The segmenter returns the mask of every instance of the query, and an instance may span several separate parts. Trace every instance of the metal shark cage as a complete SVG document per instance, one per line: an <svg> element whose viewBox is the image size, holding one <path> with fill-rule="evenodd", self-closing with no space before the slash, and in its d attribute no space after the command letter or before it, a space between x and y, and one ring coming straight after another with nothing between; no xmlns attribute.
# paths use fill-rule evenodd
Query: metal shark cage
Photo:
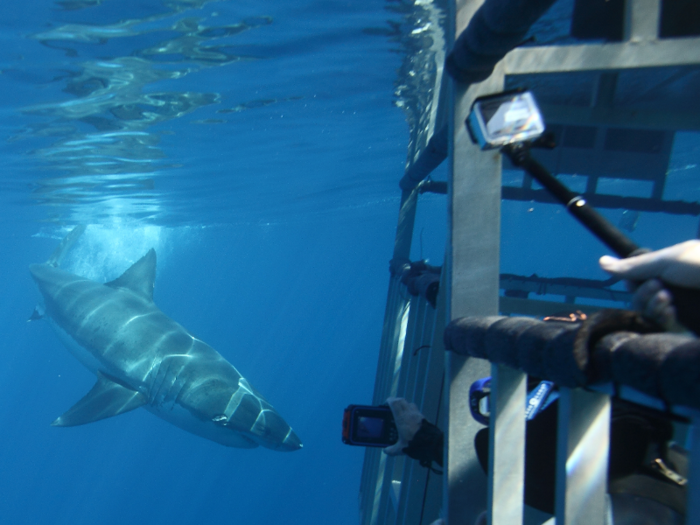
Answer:
<svg viewBox="0 0 700 525"><path fill-rule="evenodd" d="M671 147L677 130L700 131L700 110L696 101L685 100L687 93L670 93L667 86L700 72L700 33L695 26L675 28L668 14L674 2L659 0L631 0L605 3L619 6L619 24L600 29L580 18L589 2L575 0L569 37L544 45L518 34L540 18L555 0L451 0L416 3L416 33L424 37L414 51L411 78L423 77L419 89L406 98L411 134L406 170L400 184L402 194L373 400L378 405L390 396L401 396L417 404L424 415L446 432L444 475L435 474L407 457L390 457L375 449L366 449L360 491L360 520L363 525L427 524L441 516L450 524L472 524L486 510L490 524L540 523L547 518L529 511L523 503L526 375L521 370L444 350L443 333L449 321L467 316L548 315L582 299L603 299L620 308L630 295L610 289L605 282L499 275L501 199L553 202L524 175L521 185L502 186L501 170L512 168L494 152L484 152L471 142L463 124L475 98L525 83L536 90L544 116L561 145L551 152L537 152L538 160L555 173L576 173L586 178L584 197L596 207L700 216L700 203L663 200ZM595 388L560 388L556 487L556 524L593 525L606 523L606 481L611 389L604 385ZM446 193L448 236L443 268L423 268L409 261L417 205L424 192ZM490 374L492 378L489 470L485 476L477 461L473 437L482 426L471 418L467 401L471 383ZM686 523L700 524L700 431L692 435ZM462 82L453 82L443 70L446 55L467 27L480 37L460 63ZM598 182L604 177L634 180L651 187L650 197L623 197L600 193ZM700 411L667 405L632 388L622 388L616 395L684 414L697 427ZM446 159L449 173L447 185L430 181L429 174ZM560 95L561 86L588 93L583 103ZM643 96L629 102L630 84L645 85ZM565 302L533 300L532 293L564 296ZM571 468L573 454L590 462L587 470ZM485 31L481 31L485 13L493 16ZM506 13L501 28L493 13ZM593 312L598 308L577 304L575 308ZM410 86L400 85L398 91L410 91ZM487 32L504 34L505 41Z"/></svg>

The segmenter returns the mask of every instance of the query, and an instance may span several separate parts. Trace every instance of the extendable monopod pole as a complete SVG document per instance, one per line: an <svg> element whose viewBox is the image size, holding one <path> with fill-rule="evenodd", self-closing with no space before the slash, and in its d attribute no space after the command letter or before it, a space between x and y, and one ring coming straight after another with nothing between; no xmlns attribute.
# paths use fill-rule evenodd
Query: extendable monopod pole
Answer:
<svg viewBox="0 0 700 525"><path fill-rule="evenodd" d="M585 198L571 191L531 156L529 146L523 143L505 145L500 151L509 158L514 165L523 169L549 191L585 227L612 250L618 257L625 258L650 251L638 246L586 202ZM671 293L679 322L686 327L693 327L694 332L700 328L700 291L680 287L664 283L664 287Z"/></svg>
<svg viewBox="0 0 700 525"><path fill-rule="evenodd" d="M640 248L617 228L590 206L582 196L576 194L570 190L532 157L528 145L521 143L504 146L501 151L509 158L514 165L523 169L543 186L560 202L565 205L568 211L580 222L613 251L619 257L624 258L646 252Z"/></svg>

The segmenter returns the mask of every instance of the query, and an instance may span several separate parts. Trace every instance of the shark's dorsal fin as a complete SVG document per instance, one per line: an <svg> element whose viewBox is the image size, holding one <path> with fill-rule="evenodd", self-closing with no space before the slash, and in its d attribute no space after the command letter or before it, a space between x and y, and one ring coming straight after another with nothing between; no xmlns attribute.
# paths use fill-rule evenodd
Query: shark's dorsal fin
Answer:
<svg viewBox="0 0 700 525"><path fill-rule="evenodd" d="M143 394L121 385L98 371L98 380L89 393L85 396L66 412L53 422L51 426L75 426L89 423L121 414L139 407L147 403L147 398Z"/></svg>
<svg viewBox="0 0 700 525"><path fill-rule="evenodd" d="M75 243L80 236L84 233L86 226L84 225L78 225L66 236L55 250L48 260L46 264L54 267L58 267L67 252Z"/></svg>
<svg viewBox="0 0 700 525"><path fill-rule="evenodd" d="M152 247L148 253L135 263L118 278L105 284L108 287L127 289L146 299L152 301L156 269L156 252Z"/></svg>

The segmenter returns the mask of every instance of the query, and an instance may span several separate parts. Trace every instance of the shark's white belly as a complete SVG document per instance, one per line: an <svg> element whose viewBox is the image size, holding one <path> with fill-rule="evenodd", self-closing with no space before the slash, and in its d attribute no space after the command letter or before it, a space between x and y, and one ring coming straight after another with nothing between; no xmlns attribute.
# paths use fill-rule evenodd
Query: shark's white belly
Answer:
<svg viewBox="0 0 700 525"><path fill-rule="evenodd" d="M191 433L219 443L227 446L241 448L252 448L259 447L257 443L239 433L230 430L218 425L212 421L207 421L201 420L195 417L187 410L177 403L174 403L168 406L160 405L162 406L145 405L144 407L153 414Z"/></svg>
<svg viewBox="0 0 700 525"><path fill-rule="evenodd" d="M129 385L135 390L140 391L149 398L149 403L143 407L158 417L191 433L230 447L245 448L253 448L258 447L257 443L239 433L224 428L212 421L206 421L198 418L175 401L178 389L177 366L171 370L157 383L158 388L150 392L145 389L143 383L136 378L131 378L125 375L123 371L100 360L87 348L81 345L62 328L52 318L48 317L49 323L62 342L77 359L94 374L98 376L98 371L105 372Z"/></svg>
<svg viewBox="0 0 700 525"><path fill-rule="evenodd" d="M80 362L94 374L97 375L98 370L105 368L100 361L86 348L81 345L72 337L57 323L50 317L46 316L50 325L56 333L61 341L68 349L73 356L77 358Z"/></svg>

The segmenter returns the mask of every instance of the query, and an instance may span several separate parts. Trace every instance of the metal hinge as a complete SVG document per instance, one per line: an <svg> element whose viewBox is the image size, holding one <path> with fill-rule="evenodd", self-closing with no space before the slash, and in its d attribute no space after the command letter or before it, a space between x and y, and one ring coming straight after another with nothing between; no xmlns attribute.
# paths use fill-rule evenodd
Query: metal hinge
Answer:
<svg viewBox="0 0 700 525"><path fill-rule="evenodd" d="M687 483L687 479L671 469L666 465L662 459L658 458L652 462L651 467L666 478L676 484L680 486L685 486Z"/></svg>

